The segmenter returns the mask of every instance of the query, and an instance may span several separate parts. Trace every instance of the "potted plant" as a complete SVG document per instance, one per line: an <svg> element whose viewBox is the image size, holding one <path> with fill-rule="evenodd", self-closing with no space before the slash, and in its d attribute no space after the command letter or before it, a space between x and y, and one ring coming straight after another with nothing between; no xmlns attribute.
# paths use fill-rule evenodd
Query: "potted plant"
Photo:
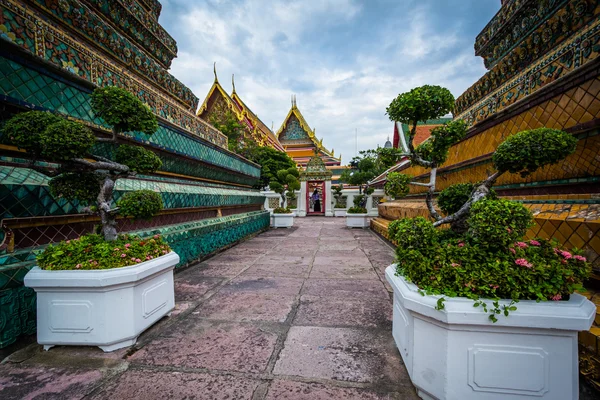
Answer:
<svg viewBox="0 0 600 400"><path fill-rule="evenodd" d="M280 195L282 200L282 206L273 210L272 219L272 226L276 228L280 227L284 227L288 228L293 226L294 213L287 206L287 199L295 199L295 191L300 189L299 174L297 168L293 167L287 169L279 170L275 176L271 178L270 185L271 189Z"/></svg>
<svg viewBox="0 0 600 400"><path fill-rule="evenodd" d="M349 227L359 227L364 228L369 226L367 217L368 211L366 208L368 198L375 190L369 186L369 181L381 173L377 156L377 152L373 150L360 151L360 156L354 157L350 163L350 169L345 169L341 176L340 180L359 187L359 194L353 197L353 201L354 207L348 208L346 216L346 225Z"/></svg>
<svg viewBox="0 0 600 400"><path fill-rule="evenodd" d="M348 209L346 215L346 226L352 228L357 227L361 228L365 228L369 227L368 215L367 210L364 206L366 202L367 194L361 194L356 196L355 196L353 200L354 206ZM372 192L372 188L367 189Z"/></svg>
<svg viewBox="0 0 600 400"><path fill-rule="evenodd" d="M332 195L335 200L334 207L334 217L342 217L346 216L346 206L342 203L343 191L343 184L341 183L338 185L332 187Z"/></svg>
<svg viewBox="0 0 600 400"><path fill-rule="evenodd" d="M55 345L95 345L107 352L135 343L138 335L174 308L173 269L180 259L159 236L144 238L116 233L117 215L148 219L162 209L161 194L146 190L127 192L114 206L113 193L117 179L131 177L138 173L149 173L161 167L161 160L152 152L140 147L121 143L120 132L138 131L151 136L158 128L156 119L149 108L126 90L114 87L97 88L92 95L92 111L113 128L110 138L96 138L90 129L78 122L67 120L49 112L33 111L17 114L4 125L4 135L30 157L29 167L50 176L49 186L53 196L78 201L83 205L90 205L82 211L98 216L101 224L97 233L48 246L37 258L38 264L24 278L25 285L37 291L37 341L47 349ZM94 145L107 143L117 148L112 158L95 154L102 148L106 154L112 152L106 147Z"/></svg>
<svg viewBox="0 0 600 400"><path fill-rule="evenodd" d="M513 134L499 145L492 158L496 171L482 182L449 187L439 195L439 207L447 216L440 215L433 201L437 169L446 159L449 147L465 136L467 126L461 121L454 121L433 130L431 138L415 149L412 143L418 122L438 117L452 110L454 99L448 90L435 86L424 86L398 96L387 109L390 119L412 125L405 154L414 164L430 169L429 182L414 182L408 177L391 176L390 190L395 186L395 194L407 194L409 183L427 187L426 200L430 218L399 219L390 223L389 236L397 245L397 263L386 268L386 277L394 291L393 335L413 383L423 399L495 399L518 398L577 399L578 392L577 331L589 329L595 315L595 306L576 292L590 272L590 266L581 252L562 249L558 242L537 238L525 241L524 236L533 221L532 214L520 203L496 199L491 189L497 178L508 171L526 176L540 168L560 161L575 150L576 138L564 132L543 128Z"/></svg>

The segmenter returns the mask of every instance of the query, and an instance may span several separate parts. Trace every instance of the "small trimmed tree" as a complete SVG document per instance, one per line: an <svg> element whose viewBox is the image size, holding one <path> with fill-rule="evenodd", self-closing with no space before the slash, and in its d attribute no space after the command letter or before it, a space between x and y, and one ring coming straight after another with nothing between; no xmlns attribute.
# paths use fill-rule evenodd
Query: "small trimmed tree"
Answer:
<svg viewBox="0 0 600 400"><path fill-rule="evenodd" d="M332 194L335 200L334 208L344 208L340 203L341 199L343 195L343 185L341 182L339 185L335 186L332 187Z"/></svg>
<svg viewBox="0 0 600 400"><path fill-rule="evenodd" d="M282 207L287 209L287 198L295 199L295 191L300 189L299 173L296 167L286 169L277 171L276 176L270 180L270 188L281 196L282 200Z"/></svg>
<svg viewBox="0 0 600 400"><path fill-rule="evenodd" d="M119 134L130 131L137 131L151 136L158 128L157 119L149 108L136 97L124 89L113 87L97 88L92 95L92 109L96 116L101 118L111 127L112 135L108 138L96 138L92 131L81 123L65 119L49 112L35 111L21 113L8 120L3 129L5 136L19 148L25 150L30 159L30 167L51 177L49 184L52 196L69 200L77 200L83 205L88 205L83 211L100 216L103 236L106 241L113 241L117 239L116 216L120 214L137 218L150 218L163 208L160 194L147 190L130 192L121 197L116 207L112 204L116 179L131 177L139 173L150 173L160 168L162 164L161 159L152 152L141 147L124 144L119 145L114 155L114 160L92 153L93 147L97 142L120 144ZM45 167L38 164L40 160L58 163L58 168Z"/></svg>
<svg viewBox="0 0 600 400"><path fill-rule="evenodd" d="M443 197L443 202L449 206L445 209L450 213L443 218L435 209L433 199L436 188L437 169L446 161L449 148L465 136L467 127L463 120L455 120L432 130L430 138L415 149L413 142L418 122L438 118L452 111L454 104L454 98L450 91L442 87L425 85L399 95L386 109L391 120L411 125L407 146L403 155L409 158L412 164L430 169L429 183L413 182L408 175L402 180L408 184L427 187L426 202L430 215L433 219L435 227L450 223L454 229L463 230L467 227L466 221L474 203L490 196L491 188L499 177L506 172L517 173L524 177L547 165L556 163L575 151L577 140L571 135L559 130L542 128L520 132L507 138L496 150L492 158L496 171L481 182L474 184L465 200L466 186L453 189ZM465 201L460 206L455 203L457 199Z"/></svg>
<svg viewBox="0 0 600 400"><path fill-rule="evenodd" d="M350 169L344 170L340 178L341 181L359 187L359 195L354 197L354 202L355 206L365 208L368 196L373 193L374 189L369 187L369 182L383 171L378 167L376 151L371 150L361 151L359 156L352 159L350 163Z"/></svg>

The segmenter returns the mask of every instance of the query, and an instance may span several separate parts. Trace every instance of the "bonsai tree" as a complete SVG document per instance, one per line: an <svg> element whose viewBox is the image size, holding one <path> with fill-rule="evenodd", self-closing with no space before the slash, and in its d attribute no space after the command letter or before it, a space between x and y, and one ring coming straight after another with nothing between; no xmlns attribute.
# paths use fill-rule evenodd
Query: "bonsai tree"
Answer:
<svg viewBox="0 0 600 400"><path fill-rule="evenodd" d="M341 181L359 187L359 195L354 197L354 203L356 207L365 208L368 196L373 193L374 189L369 187L369 182L383 171L377 166L377 160L376 153L370 149L366 151L361 151L359 156L352 159L350 163L350 169L344 170L340 178Z"/></svg>
<svg viewBox="0 0 600 400"><path fill-rule="evenodd" d="M288 197L293 200L295 197L295 191L300 189L299 174L298 169L294 167L277 171L277 173L270 183L270 188L281 196L282 200L282 208L287 209L287 201Z"/></svg>
<svg viewBox="0 0 600 400"><path fill-rule="evenodd" d="M343 195L343 185L341 182L339 185L335 186L332 187L332 194L335 200L334 208L345 208L341 203L341 199Z"/></svg>
<svg viewBox="0 0 600 400"><path fill-rule="evenodd" d="M400 219L389 223L389 236L397 245L397 272L414 283L425 293L467 297L477 300L474 305L490 311L490 319L495 322L499 313L506 315L517 309L514 305L519 299L556 300L566 298L578 288L590 272L589 262L577 251L561 250L558 242L538 238L526 241L524 237L533 220L531 212L520 203L496 199L492 187L498 178L506 173L518 173L524 177L545 166L556 163L575 151L577 140L571 135L556 129L541 128L520 132L508 137L491 156L495 171L481 182L455 185L443 190L437 202L446 216L441 216L435 208L433 196L436 190L436 171L446 160L449 148L465 136L467 127L463 121L456 120L434 129L429 140L414 149L413 140L418 122L440 117L452 110L454 100L449 90L436 86L423 86L400 95L386 109L391 120L409 124L411 128L404 155L414 164L430 170L429 182L416 182L408 175L389 173L386 192L395 197L407 194L409 185L426 186L426 202L430 219L421 217ZM512 303L500 306L500 298L513 299ZM496 299L489 305L480 297ZM452 229L435 229L449 223ZM438 300L438 309L443 308L443 297Z"/></svg>
<svg viewBox="0 0 600 400"><path fill-rule="evenodd" d="M296 164L291 157L284 152L268 147L259 147L258 146L245 148L249 151L245 155L247 158L261 166L261 173L259 182L254 187L257 189L263 189L270 185L271 181L275 178L278 171L296 168Z"/></svg>
<svg viewBox="0 0 600 400"><path fill-rule="evenodd" d="M154 153L139 146L120 144L119 134L129 131L137 131L151 136L158 128L156 118L149 108L133 95L123 89L115 87L97 88L92 95L91 103L93 112L111 127L111 136L107 138L96 138L92 131L81 123L63 118L49 112L33 111L17 114L4 125L4 135L19 148L25 150L31 160L30 167L51 177L49 184L52 195L70 200L77 200L83 205L89 205L83 210L100 216L101 230L104 240L113 241L117 240L116 219L117 214L139 218L150 218L163 208L160 194L147 190L133 191L122 196L117 205L113 205L115 183L118 179L130 177L140 173L149 173L161 167L161 161ZM111 158L98 154L102 148L95 146L98 142L119 145ZM39 159L58 164L58 168L43 167L38 164Z"/></svg>

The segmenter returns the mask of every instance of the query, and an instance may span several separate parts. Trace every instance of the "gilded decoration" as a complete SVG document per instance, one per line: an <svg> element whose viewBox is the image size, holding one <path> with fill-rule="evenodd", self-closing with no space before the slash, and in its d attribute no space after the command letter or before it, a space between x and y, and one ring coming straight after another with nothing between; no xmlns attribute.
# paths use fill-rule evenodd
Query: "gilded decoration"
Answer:
<svg viewBox="0 0 600 400"><path fill-rule="evenodd" d="M300 172L300 181L325 180L331 180L332 174L331 170L327 170L326 166L322 158L317 155L314 155L307 164L305 169Z"/></svg>
<svg viewBox="0 0 600 400"><path fill-rule="evenodd" d="M501 110L587 63L595 59L600 49L598 32L600 5L593 7L590 3L579 16L576 10L581 2L588 4L585 0L571 0L548 20L542 23L536 31L528 36L477 82L457 99L455 114L464 119L472 125ZM533 62L542 56L541 60Z"/></svg>
<svg viewBox="0 0 600 400"><path fill-rule="evenodd" d="M14 43L26 50L86 80L99 86L113 85L125 88L134 93L158 115L174 125L190 132L196 136L227 149L227 137L196 116L181 104L172 90L170 97L163 94L169 85L154 88L152 83L144 81L142 77L135 75L124 69L114 64L98 53L86 47L82 43L72 40L70 35L62 31L28 10L9 0L0 0L0 25L5 26L6 32L1 37ZM171 75L160 68L166 77Z"/></svg>

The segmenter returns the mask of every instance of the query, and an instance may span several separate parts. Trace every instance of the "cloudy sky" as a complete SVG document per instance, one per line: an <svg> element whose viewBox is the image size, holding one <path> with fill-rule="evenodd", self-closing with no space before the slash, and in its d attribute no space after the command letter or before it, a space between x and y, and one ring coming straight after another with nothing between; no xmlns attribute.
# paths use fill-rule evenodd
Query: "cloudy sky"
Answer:
<svg viewBox="0 0 600 400"><path fill-rule="evenodd" d="M336 155L342 154L345 165L355 153L355 129L358 129L358 151L383 145L394 127L385 114L386 107L398 94L425 83L446 86L457 97L485 73L482 59L474 56L473 44L476 36L500 7L500 0L161 0L163 10L159 21L177 41L179 50L170 72L192 89L202 102L213 81L213 61L217 62L219 80L226 90L231 91L231 75L235 74L236 91L249 107L268 125L278 130L290 107L290 96L295 93L300 110L328 149L334 148Z"/></svg>

